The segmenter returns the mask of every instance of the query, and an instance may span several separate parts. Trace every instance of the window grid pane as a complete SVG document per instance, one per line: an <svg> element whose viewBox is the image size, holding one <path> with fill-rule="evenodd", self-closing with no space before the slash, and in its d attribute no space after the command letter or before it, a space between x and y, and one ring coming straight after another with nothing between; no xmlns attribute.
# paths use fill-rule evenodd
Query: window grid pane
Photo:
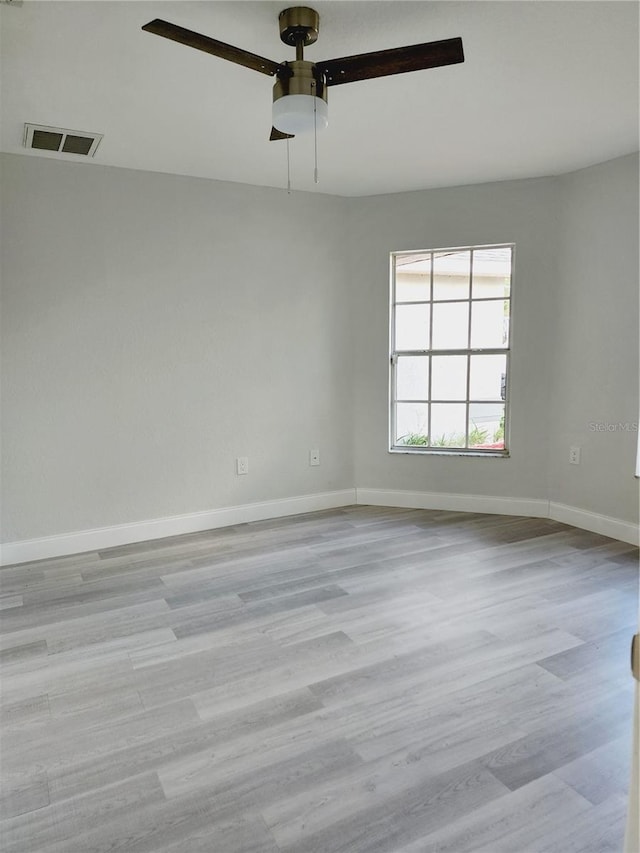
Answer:
<svg viewBox="0 0 640 853"><path fill-rule="evenodd" d="M396 400L401 401L418 401L427 402L431 396L429 378L429 356L398 356L396 375Z"/></svg>
<svg viewBox="0 0 640 853"><path fill-rule="evenodd" d="M408 305L404 304L398 305L396 309L395 336L395 347L397 351L422 351L430 349L430 320L431 312L430 303L422 303L418 305Z"/></svg>
<svg viewBox="0 0 640 853"><path fill-rule="evenodd" d="M432 350L453 349L464 349L469 347L469 300L454 302L438 302L433 304L431 312L433 320L433 329L431 339L431 346Z"/></svg>
<svg viewBox="0 0 640 853"><path fill-rule="evenodd" d="M512 245L398 254L393 257L393 296L392 309L394 347L392 351L392 447L410 446L424 450L445 450L481 452L506 455L507 385L509 354ZM404 282L398 281L401 267ZM426 397L422 396L421 389L426 387Z"/></svg>

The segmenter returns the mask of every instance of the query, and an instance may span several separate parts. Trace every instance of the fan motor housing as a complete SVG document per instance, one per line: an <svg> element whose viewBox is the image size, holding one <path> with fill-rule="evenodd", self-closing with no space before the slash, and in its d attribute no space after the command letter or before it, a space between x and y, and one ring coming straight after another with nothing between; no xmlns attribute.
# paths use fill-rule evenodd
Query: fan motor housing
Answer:
<svg viewBox="0 0 640 853"><path fill-rule="evenodd" d="M314 63L304 60L287 62L286 65L293 74L278 76L273 88L273 98L274 102L287 95L311 95L319 97L327 103L328 99L327 87L322 75L317 69Z"/></svg>
<svg viewBox="0 0 640 853"><path fill-rule="evenodd" d="M319 29L319 14L314 10L308 7L292 7L283 10L279 16L280 39L286 44L293 46L300 44L305 46L315 43L318 37Z"/></svg>

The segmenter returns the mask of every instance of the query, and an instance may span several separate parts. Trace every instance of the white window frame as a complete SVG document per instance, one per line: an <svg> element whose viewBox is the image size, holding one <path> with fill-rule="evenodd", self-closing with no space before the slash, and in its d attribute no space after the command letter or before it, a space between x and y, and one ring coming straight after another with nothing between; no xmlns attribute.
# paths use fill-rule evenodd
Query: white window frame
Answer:
<svg viewBox="0 0 640 853"><path fill-rule="evenodd" d="M513 301L513 292L515 261L515 243L501 243L495 244L398 251L390 253L390 310L389 433L389 453L404 454L508 458L510 454L510 398ZM466 398L462 402L466 403L466 420L465 441L468 445L469 431L469 407L475 403L504 402L504 449L468 447L443 447L435 445L395 445L396 427L396 406L398 402L396 391L396 368L398 356L430 356L465 355L467 359L476 354L497 354L506 356L505 400L486 401L470 399L470 371L468 362ZM459 349L446 349L397 350L395 346L395 305L430 305L430 338L433 330L433 305L462 300L433 300L433 256L445 252L461 252L470 251L469 314L468 347ZM471 332L472 302L495 301L495 298L473 298L473 251L505 248L511 249L510 287L509 292L509 311L508 338L504 347L494 348L471 348ZM396 259L405 256L431 254L432 259L431 266L429 300L396 303ZM431 387L427 398L423 402L429 405L429 432L431 423L430 408L432 403L449 402L431 399ZM429 385L431 381L431 361L429 371Z"/></svg>

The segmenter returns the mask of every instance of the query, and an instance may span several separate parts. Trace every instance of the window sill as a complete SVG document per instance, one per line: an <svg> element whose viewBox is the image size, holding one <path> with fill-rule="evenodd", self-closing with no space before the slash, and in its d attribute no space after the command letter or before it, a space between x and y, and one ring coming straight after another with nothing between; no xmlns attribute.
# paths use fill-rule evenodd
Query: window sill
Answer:
<svg viewBox="0 0 640 853"><path fill-rule="evenodd" d="M455 449L450 450L438 449L425 449L392 447L388 450L390 454L412 455L417 456L439 456L443 457L447 456L462 457L501 459L507 459L511 457L509 451L479 451Z"/></svg>

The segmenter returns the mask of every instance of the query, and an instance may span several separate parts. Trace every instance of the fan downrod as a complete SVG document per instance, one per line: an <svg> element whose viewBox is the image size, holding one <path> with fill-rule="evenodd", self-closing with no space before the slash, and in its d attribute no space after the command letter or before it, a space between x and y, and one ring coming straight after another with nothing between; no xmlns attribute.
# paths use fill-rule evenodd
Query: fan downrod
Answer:
<svg viewBox="0 0 640 853"><path fill-rule="evenodd" d="M279 22L280 38L285 44L295 47L299 45L307 46L316 42L318 37L320 16L316 11L308 7L292 7L283 10L279 15Z"/></svg>

